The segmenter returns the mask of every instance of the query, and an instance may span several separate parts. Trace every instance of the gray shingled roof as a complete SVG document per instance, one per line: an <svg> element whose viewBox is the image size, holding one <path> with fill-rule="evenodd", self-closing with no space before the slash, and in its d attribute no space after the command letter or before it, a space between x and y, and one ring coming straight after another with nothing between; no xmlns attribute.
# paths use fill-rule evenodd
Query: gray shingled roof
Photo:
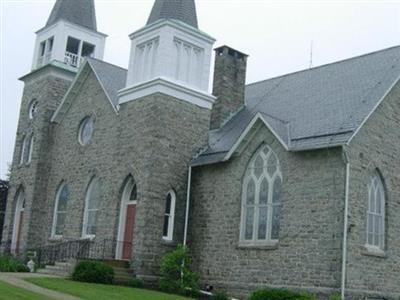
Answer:
<svg viewBox="0 0 400 300"><path fill-rule="evenodd" d="M246 90L246 107L229 120L221 129L213 132L210 136L208 148L192 163L196 165L221 161L234 144L256 114L260 113L277 134L286 144L290 150L295 151L328 147L342 145L348 141L364 120L400 76L400 46L399 46L334 63L286 75L247 85Z"/></svg>
<svg viewBox="0 0 400 300"><path fill-rule="evenodd" d="M194 0L156 0L147 23L147 25L151 24L161 19L175 19L183 22L193 27L198 28L198 23L197 19L196 8Z"/></svg>
<svg viewBox="0 0 400 300"><path fill-rule="evenodd" d="M97 31L96 18L94 0L57 0L54 6L50 16L47 22L46 27L54 24L60 20L64 20L87 28Z"/></svg>
<svg viewBox="0 0 400 300"><path fill-rule="evenodd" d="M88 62L92 68L97 77L99 81L103 87L108 97L115 107L118 105L118 94L117 96L118 91L124 88L126 83L127 74L127 70L122 68L115 65L110 64L100 60L92 58L87 58Z"/></svg>

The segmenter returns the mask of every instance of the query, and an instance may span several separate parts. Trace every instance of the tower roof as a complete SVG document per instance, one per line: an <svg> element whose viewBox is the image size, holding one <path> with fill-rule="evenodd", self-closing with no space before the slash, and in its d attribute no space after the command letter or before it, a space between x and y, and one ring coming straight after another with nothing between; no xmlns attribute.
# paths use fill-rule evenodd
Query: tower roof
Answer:
<svg viewBox="0 0 400 300"><path fill-rule="evenodd" d="M95 31L97 31L96 16L95 9L94 0L56 0L54 7L48 20L46 26L54 25L58 20L63 20L85 27Z"/></svg>
<svg viewBox="0 0 400 300"><path fill-rule="evenodd" d="M161 19L173 19L181 21L193 27L198 28L198 24L196 11L195 0L156 0L147 23L148 25L157 21Z"/></svg>

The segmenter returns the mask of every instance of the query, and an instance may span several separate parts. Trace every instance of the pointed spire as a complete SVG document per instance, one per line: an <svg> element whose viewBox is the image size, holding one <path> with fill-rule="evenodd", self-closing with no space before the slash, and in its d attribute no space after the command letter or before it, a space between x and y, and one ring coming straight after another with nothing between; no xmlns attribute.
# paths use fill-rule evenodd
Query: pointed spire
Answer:
<svg viewBox="0 0 400 300"><path fill-rule="evenodd" d="M193 27L198 28L198 24L196 11L195 0L156 0L147 23L148 25L157 21L161 19L175 19L183 22Z"/></svg>
<svg viewBox="0 0 400 300"><path fill-rule="evenodd" d="M97 31L96 17L95 9L94 0L56 0L54 7L48 20L46 26L54 25L58 20L63 20L88 28L92 30Z"/></svg>

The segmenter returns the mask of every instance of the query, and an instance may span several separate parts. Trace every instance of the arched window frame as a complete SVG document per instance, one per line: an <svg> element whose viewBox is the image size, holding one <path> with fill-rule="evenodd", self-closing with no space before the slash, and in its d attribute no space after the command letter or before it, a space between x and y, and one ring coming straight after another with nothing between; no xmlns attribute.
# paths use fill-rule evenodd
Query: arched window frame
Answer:
<svg viewBox="0 0 400 300"><path fill-rule="evenodd" d="M20 186L17 191L15 198L15 205L13 215L14 213L13 222L13 228L11 245L11 249L12 253L17 253L19 249L17 249L18 239L20 239L19 234L21 229L19 228L20 224L20 214L25 210L26 200L25 190L24 190L23 186Z"/></svg>
<svg viewBox="0 0 400 300"><path fill-rule="evenodd" d="M24 161L26 148L27 146L28 136L26 135L24 135L22 141L22 143L20 153L19 164L20 166L23 165Z"/></svg>
<svg viewBox="0 0 400 300"><path fill-rule="evenodd" d="M175 217L176 197L176 193L172 190L171 190L166 194L165 201L164 219L163 226L163 240L170 241L174 240L173 239L174 225ZM168 206L168 202L170 198L170 203Z"/></svg>
<svg viewBox="0 0 400 300"><path fill-rule="evenodd" d="M382 178L376 170L369 178L369 182L367 187L368 191L368 195L366 225L366 247L371 250L376 252L380 252L384 251L385 247L385 223L386 194L385 189Z"/></svg>
<svg viewBox="0 0 400 300"><path fill-rule="evenodd" d="M60 199L61 195L65 188L66 190L67 188L67 197L66 201L68 204L69 198L69 192L68 185L64 182L62 182L59 186L57 190L55 201L52 230L51 233L51 237L55 239L61 239L63 236L63 234L57 234L57 228L59 220L60 220L59 215L62 214L66 215L67 213L67 209L64 211L63 209L62 212L59 208ZM64 223L62 226L66 225ZM64 221L65 223L65 219L64 217Z"/></svg>
<svg viewBox="0 0 400 300"><path fill-rule="evenodd" d="M274 152L268 145L263 145L254 153L248 164L242 184L242 202L241 211L240 234L240 245L247 246L274 246L278 243L280 227L282 194L282 182L283 180L278 156ZM265 237L259 237L260 214L261 208L267 216L265 220ZM252 225L251 237L246 236L246 229L247 213L252 217ZM253 203L248 203L248 188L252 181L254 182L254 188ZM262 159L262 168L256 168L255 165L260 156ZM268 190L260 189L265 179L268 183ZM277 237L273 235L273 224L277 229ZM266 202L261 203L260 200L264 191L264 200L267 196ZM274 223L273 217L277 217L277 223ZM257 178L257 173L260 173ZM252 213L247 212L252 211Z"/></svg>
<svg viewBox="0 0 400 300"><path fill-rule="evenodd" d="M19 164L20 166L24 164L30 164L32 157L34 142L34 136L33 134L27 135L29 134L25 134L23 137L20 155L19 162Z"/></svg>
<svg viewBox="0 0 400 300"><path fill-rule="evenodd" d="M83 222L82 231L82 237L91 239L95 238L97 232L97 228L96 228L95 233L91 232L88 232L90 228L88 228L94 226L95 228L97 225L97 221L98 213L102 195L101 191L101 187L99 178L95 176L91 180L88 186L85 197L85 205ZM97 205L99 205L96 207L90 207L90 200L93 200L92 195L96 186L98 189L99 197ZM89 224L90 215L94 215L94 224Z"/></svg>
<svg viewBox="0 0 400 300"><path fill-rule="evenodd" d="M32 160L33 149L34 145L34 136L32 133L29 138L29 140L27 149L24 150L29 152L27 152L26 160L26 164L30 164Z"/></svg>

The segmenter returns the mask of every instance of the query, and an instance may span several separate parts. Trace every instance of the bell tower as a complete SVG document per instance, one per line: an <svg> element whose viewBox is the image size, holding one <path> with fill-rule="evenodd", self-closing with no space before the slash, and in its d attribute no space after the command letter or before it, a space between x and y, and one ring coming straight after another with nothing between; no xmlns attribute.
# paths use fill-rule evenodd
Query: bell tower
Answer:
<svg viewBox="0 0 400 300"><path fill-rule="evenodd" d="M32 66L32 70L40 68L50 63L61 64L73 69L78 69L85 57L91 57L99 59L103 58L106 35L97 31L96 16L95 11L94 0L57 0L50 15L45 27L36 32L37 35Z"/></svg>
<svg viewBox="0 0 400 300"><path fill-rule="evenodd" d="M84 58L88 56L101 59L103 54L106 35L97 32L94 0L56 0L54 7L44 28L38 30L34 52L32 71L20 78L24 85L10 177L10 187L2 239L12 253L22 253L25 249L45 244L48 233L45 223L40 221L45 214L47 203L47 195L46 190L49 171L51 167L51 151L54 127L51 122L51 118L74 79Z"/></svg>
<svg viewBox="0 0 400 300"><path fill-rule="evenodd" d="M198 29L196 10L194 0L156 0L146 26L130 35L131 43L131 50L126 88L120 91L120 103L131 101L141 97L159 92L169 95L205 108L211 109L213 103L215 99L209 92L210 65L213 45L216 40Z"/></svg>

